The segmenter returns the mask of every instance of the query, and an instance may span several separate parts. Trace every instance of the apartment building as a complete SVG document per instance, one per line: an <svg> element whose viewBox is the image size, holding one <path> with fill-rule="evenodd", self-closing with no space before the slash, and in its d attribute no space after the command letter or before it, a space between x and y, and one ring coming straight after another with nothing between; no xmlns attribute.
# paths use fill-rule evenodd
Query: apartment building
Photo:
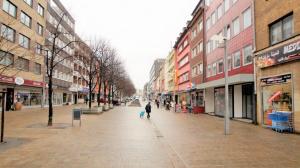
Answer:
<svg viewBox="0 0 300 168"><path fill-rule="evenodd" d="M18 104L24 107L40 107L42 104L42 98L44 82L43 78L44 70L44 54L41 49L45 42L44 38L46 23L45 17L47 8L47 3L43 0L0 0L0 28L1 32L0 43L0 90L4 90L7 91L6 102L6 110L10 110L14 108L14 105Z"/></svg>
<svg viewBox="0 0 300 168"><path fill-rule="evenodd" d="M204 70L203 66L205 65L204 62L204 48L205 44L204 35L204 24L203 24L205 19L204 10L204 1L200 0L196 7L195 8L192 14L192 19L189 26L189 30L191 33L191 43L190 41L191 57L190 63L191 69L191 105L193 108L194 113L197 113L204 112L204 90L202 89L197 89L197 85L198 86L204 82Z"/></svg>
<svg viewBox="0 0 300 168"><path fill-rule="evenodd" d="M160 72L161 66L164 64L165 60L166 59L156 59L153 64L151 68L149 76L150 76L149 85L149 98L150 100L155 99L158 93L158 87L159 89L158 85L159 81L158 79Z"/></svg>
<svg viewBox="0 0 300 168"><path fill-rule="evenodd" d="M166 97L170 100L174 100L175 80L175 51L176 50L172 49L169 54L167 58L166 59L165 68L166 78L165 76L166 82L166 91L167 89Z"/></svg>
<svg viewBox="0 0 300 168"><path fill-rule="evenodd" d="M206 74L205 83L200 85L199 89L205 89L205 112L220 116L224 116L225 103L224 72L224 48L220 48L219 43L212 38L216 35L222 36L227 38L227 54L229 81L229 104L230 113L232 118L247 120L250 122L255 120L255 105L253 65L253 60L252 51L254 47L253 43L254 39L254 23L253 12L254 8L253 4L253 0L205 0L205 33L206 53L205 57L206 63Z"/></svg>
<svg viewBox="0 0 300 168"><path fill-rule="evenodd" d="M300 85L299 87L300 79L300 9L300 1L296 0L289 0L285 1L277 0L271 0L267 1L255 0L255 38L256 46L255 57L256 63L257 109L257 119L259 124L268 127L272 126L272 121L270 121L268 115L274 111L281 111L291 115L291 122L292 126L296 132L300 132Z"/></svg>
<svg viewBox="0 0 300 168"><path fill-rule="evenodd" d="M92 52L89 46L77 35L75 35L75 38L77 42L75 45L75 54L73 64L74 62L73 81L73 82L70 89L73 93L73 100L74 104L80 103L84 103L84 99L88 96L89 89L87 84L86 79L88 79L88 70L86 66L91 53Z"/></svg>
<svg viewBox="0 0 300 168"><path fill-rule="evenodd" d="M73 94L70 88L73 82L73 73L74 65L73 61L74 53L74 47L75 43L68 44L73 41L75 41L75 34L74 29L75 21L59 0L48 0L46 16L46 46L50 46L53 42L53 34L57 31L56 27L58 26L58 31L62 33L56 41L56 45L58 49L63 49L59 54L59 56L57 56L55 61L60 62L54 69L53 84L53 104L58 105L69 104L73 102ZM47 77L45 81L48 81Z"/></svg>

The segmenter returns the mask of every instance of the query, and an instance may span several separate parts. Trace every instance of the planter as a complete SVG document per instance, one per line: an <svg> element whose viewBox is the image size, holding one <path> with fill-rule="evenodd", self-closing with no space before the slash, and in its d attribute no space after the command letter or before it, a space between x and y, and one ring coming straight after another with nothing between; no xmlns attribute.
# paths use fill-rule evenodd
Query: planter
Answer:
<svg viewBox="0 0 300 168"><path fill-rule="evenodd" d="M22 109L22 103L20 102L16 102L15 105L15 110L18 111Z"/></svg>
<svg viewBox="0 0 300 168"><path fill-rule="evenodd" d="M114 107L113 104L110 104L109 107L111 109L115 108Z"/></svg>
<svg viewBox="0 0 300 168"><path fill-rule="evenodd" d="M109 109L109 106L107 104L103 106L103 110L106 111L110 110Z"/></svg>
<svg viewBox="0 0 300 168"><path fill-rule="evenodd" d="M102 112L102 107L94 107L90 109L88 108L81 108L81 112L84 114L101 114Z"/></svg>

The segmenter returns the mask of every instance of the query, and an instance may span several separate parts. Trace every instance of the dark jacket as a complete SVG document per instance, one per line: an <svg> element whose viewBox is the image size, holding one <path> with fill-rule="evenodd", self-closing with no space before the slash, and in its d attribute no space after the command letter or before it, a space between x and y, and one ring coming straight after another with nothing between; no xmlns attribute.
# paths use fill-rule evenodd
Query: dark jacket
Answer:
<svg viewBox="0 0 300 168"><path fill-rule="evenodd" d="M151 113L151 105L149 104L147 104L145 108L145 109L147 113Z"/></svg>

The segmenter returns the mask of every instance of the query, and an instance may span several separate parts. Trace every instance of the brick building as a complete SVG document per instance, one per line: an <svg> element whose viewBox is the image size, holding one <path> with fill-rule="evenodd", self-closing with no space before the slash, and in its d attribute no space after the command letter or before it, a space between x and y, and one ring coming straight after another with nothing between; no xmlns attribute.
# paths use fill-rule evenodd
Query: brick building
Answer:
<svg viewBox="0 0 300 168"><path fill-rule="evenodd" d="M300 85L299 87L300 79L300 28L300 0L268 0L270 1L255 0L255 37L256 47L255 58L256 62L257 102L257 117L258 123L269 128L273 124L268 118L269 113L273 111L282 111L292 116L292 125L295 131L300 132Z"/></svg>
<svg viewBox="0 0 300 168"><path fill-rule="evenodd" d="M42 94L44 82L43 78L44 60L43 53L40 48L45 44L44 35L44 29L46 26L45 15L46 15L45 11L47 8L47 3L43 0L28 0L24 1L16 0L0 0L0 27L1 31L0 44L0 90L7 90L6 103L6 110L11 110L14 104L21 104L25 107L33 107L35 106L40 107L42 103Z"/></svg>
<svg viewBox="0 0 300 168"><path fill-rule="evenodd" d="M176 54L175 65L176 73L175 71L176 77L176 86L175 90L176 90L175 96L175 100L176 104L181 104L184 112L186 108L186 104L190 104L191 102L190 95L191 87L191 83L190 62L191 58L190 45L190 34L189 27L185 27L176 42L174 46L174 47ZM189 26L189 22L188 21L187 26Z"/></svg>
<svg viewBox="0 0 300 168"><path fill-rule="evenodd" d="M228 64L229 84L229 100L231 117L239 119L247 119L250 121L255 121L254 90L253 64L252 57L254 30L254 23L252 15L253 11L253 0L205 0L205 34L206 50L205 61L206 75L205 82L199 86L199 89L205 89L205 112L220 116L224 116L225 103L224 72L224 48L219 48L217 42L213 40L213 36L218 35L227 37Z"/></svg>
<svg viewBox="0 0 300 168"><path fill-rule="evenodd" d="M190 41L191 57L190 63L191 69L191 91L192 89L191 98L191 103L193 107L194 112L204 112L204 90L202 89L196 89L198 85L199 85L204 82L204 73L203 69L204 61L204 30L203 21L205 20L204 16L204 1L200 0L193 12L192 15L192 19L189 26L189 30L191 33L191 43Z"/></svg>
<svg viewBox="0 0 300 168"><path fill-rule="evenodd" d="M70 90L73 80L73 70L74 66L73 62L74 50L74 43L67 45L69 43L75 40L75 33L74 31L75 21L59 0L48 0L47 16L46 33L46 46L51 46L53 39L52 34L55 33L57 25L59 25L59 31L63 33L59 37L56 42L57 48L59 49L63 48L59 55L55 61L59 61L59 63L54 70L53 81L53 104L56 105L68 104L73 102L72 90ZM61 62L60 60L65 60ZM48 80L46 77L46 81Z"/></svg>

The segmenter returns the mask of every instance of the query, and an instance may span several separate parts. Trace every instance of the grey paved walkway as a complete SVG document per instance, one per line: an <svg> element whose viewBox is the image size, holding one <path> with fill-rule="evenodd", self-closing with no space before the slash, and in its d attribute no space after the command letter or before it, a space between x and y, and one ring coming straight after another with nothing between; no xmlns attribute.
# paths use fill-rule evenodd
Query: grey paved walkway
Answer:
<svg viewBox="0 0 300 168"><path fill-rule="evenodd" d="M227 137L223 136L223 123L222 119L205 115L178 114L154 109L151 120L139 119L138 113L142 108L134 107L119 107L100 115L87 115L83 116L82 128L75 122L75 127L71 127L71 116L70 111L72 107L57 107L55 114L55 128L50 129L43 126L47 120L47 114L45 110L36 109L19 112L6 113L6 135L8 143L0 146L0 167L45 168L66 168L121 167L135 168L146 167L164 168L175 167L201 167L205 168L214 167L220 168L225 167L231 168L240 167L292 167L296 168L300 167L300 135L279 134L266 129L247 124L232 121L232 130L233 134Z"/></svg>

